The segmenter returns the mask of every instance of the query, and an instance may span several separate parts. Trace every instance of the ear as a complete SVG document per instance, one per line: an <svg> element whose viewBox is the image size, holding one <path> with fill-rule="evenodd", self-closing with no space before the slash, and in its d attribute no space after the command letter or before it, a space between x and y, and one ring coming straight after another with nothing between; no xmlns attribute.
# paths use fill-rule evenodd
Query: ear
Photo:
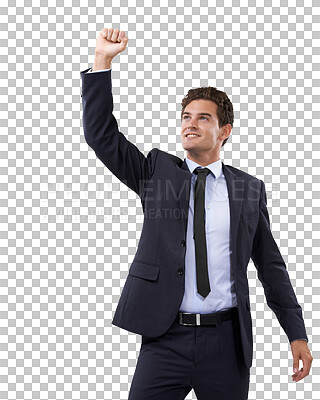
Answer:
<svg viewBox="0 0 320 400"><path fill-rule="evenodd" d="M220 135L223 140L224 140L230 136L232 129L232 128L231 124L227 124L222 127L221 133Z"/></svg>

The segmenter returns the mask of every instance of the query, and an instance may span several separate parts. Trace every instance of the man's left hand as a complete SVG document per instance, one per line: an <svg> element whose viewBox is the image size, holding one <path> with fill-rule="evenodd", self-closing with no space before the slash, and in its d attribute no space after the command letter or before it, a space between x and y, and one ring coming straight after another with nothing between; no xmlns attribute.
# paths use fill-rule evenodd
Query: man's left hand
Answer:
<svg viewBox="0 0 320 400"><path fill-rule="evenodd" d="M291 349L293 356L293 367L294 373L292 376L293 381L297 382L309 375L313 358L311 354L306 341L302 340L296 340L291 343ZM302 359L303 367L299 371L299 360Z"/></svg>

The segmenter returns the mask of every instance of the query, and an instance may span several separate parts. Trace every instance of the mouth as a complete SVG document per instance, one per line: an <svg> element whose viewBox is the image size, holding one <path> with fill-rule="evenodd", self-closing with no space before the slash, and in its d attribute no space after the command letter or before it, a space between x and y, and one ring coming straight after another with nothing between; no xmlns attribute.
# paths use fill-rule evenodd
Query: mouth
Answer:
<svg viewBox="0 0 320 400"><path fill-rule="evenodd" d="M196 139L196 138L200 137L200 135L193 133L189 133L185 135L185 138L188 140Z"/></svg>

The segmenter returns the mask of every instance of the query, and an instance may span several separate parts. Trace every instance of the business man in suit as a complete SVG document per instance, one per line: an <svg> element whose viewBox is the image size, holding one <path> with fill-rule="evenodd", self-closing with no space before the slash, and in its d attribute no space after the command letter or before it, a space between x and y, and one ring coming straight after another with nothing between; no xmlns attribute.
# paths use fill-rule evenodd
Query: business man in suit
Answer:
<svg viewBox="0 0 320 400"><path fill-rule="evenodd" d="M248 281L246 276L248 261L252 259L263 287L268 305L276 315L290 342L293 355L293 367L298 369L300 358L304 367L292 375L293 380L299 381L309 374L312 358L307 344L308 340L300 306L294 293L284 261L271 233L264 182L221 161L220 150L230 136L233 123L233 107L226 93L210 87L190 90L182 102L181 140L187 156L184 160L153 147L146 157L120 132L114 116L111 77L111 60L127 47L128 38L117 30L103 28L97 38L94 67L81 72L84 134L88 144L107 168L140 197L144 213L144 223L137 251L129 271L112 323L117 326L142 336L141 348L129 395L129 400L183 400L193 388L199 400L245 400L248 396L250 369L252 364L253 344Z"/></svg>

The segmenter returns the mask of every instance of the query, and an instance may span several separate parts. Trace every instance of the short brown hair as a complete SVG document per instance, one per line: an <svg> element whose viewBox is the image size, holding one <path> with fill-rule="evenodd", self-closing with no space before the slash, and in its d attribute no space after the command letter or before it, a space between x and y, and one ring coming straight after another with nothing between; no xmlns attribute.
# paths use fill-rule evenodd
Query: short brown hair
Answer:
<svg viewBox="0 0 320 400"><path fill-rule="evenodd" d="M224 125L229 124L233 127L234 117L233 107L232 103L225 92L219 90L214 87L202 87L189 90L187 94L183 99L181 105L182 105L181 116L182 121L182 115L187 105L192 101L201 99L205 100L209 100L213 102L217 105L217 113L219 128L223 127ZM229 137L223 141L221 148L223 147Z"/></svg>

